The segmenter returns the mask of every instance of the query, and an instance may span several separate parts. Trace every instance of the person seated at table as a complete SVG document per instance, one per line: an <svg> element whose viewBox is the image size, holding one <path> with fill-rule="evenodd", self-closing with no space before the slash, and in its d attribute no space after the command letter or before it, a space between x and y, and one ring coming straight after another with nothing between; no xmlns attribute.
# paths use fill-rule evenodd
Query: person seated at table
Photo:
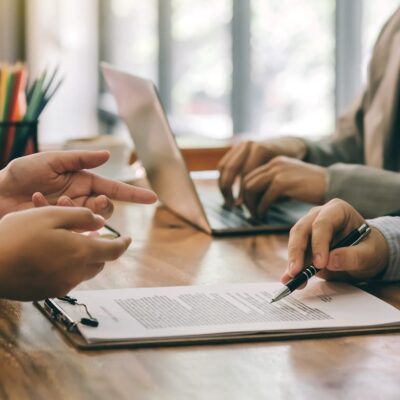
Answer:
<svg viewBox="0 0 400 400"><path fill-rule="evenodd" d="M104 164L110 156L107 151L87 152L83 151L41 153L16 159L0 172L0 298L13 299L27 301L59 296L67 293L80 282L91 278L101 271L105 262L118 258L128 247L131 241L129 236L111 240L92 235L82 235L78 232L99 230L105 223L105 218L110 217L113 211L112 200L116 200L140 203L153 203L157 197L150 191L100 177L86 170Z"/></svg>
<svg viewBox="0 0 400 400"><path fill-rule="evenodd" d="M334 280L365 281L373 280L388 281L400 280L400 217L380 217L366 221L351 205L342 200L335 199L322 206L313 208L291 229L288 247L288 266L282 277L282 282L286 283L301 271L305 265L311 263L322 271L318 272L319 277ZM371 233L357 245L350 247L339 248L331 251L329 246L366 222L371 226Z"/></svg>
<svg viewBox="0 0 400 400"><path fill-rule="evenodd" d="M322 204L334 198L342 198L351 204L365 217L374 217L386 214L397 209L400 196L400 17L399 8L385 25L375 45L370 65L366 89L350 110L339 119L335 135L319 142L314 142L299 138L287 138L268 140L261 142L244 142L232 148L221 160L218 167L220 172L219 185L227 206L232 207L236 201L245 203L254 217L263 218L270 204L278 199L287 197L315 204ZM234 198L232 187L237 177L241 179L241 192L238 199Z"/></svg>

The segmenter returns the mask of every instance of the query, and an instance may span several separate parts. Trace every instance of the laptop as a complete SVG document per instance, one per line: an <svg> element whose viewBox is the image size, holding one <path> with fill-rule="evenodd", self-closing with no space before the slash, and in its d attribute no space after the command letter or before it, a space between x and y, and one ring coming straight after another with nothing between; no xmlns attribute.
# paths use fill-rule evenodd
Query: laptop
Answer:
<svg viewBox="0 0 400 400"><path fill-rule="evenodd" d="M270 208L265 219L261 221L252 219L246 209L236 207L230 211L223 207L223 199L216 183L206 188L197 188L191 177L181 153L178 147L164 111L156 88L152 81L119 70L107 64L102 63L103 74L110 89L116 100L118 111L128 128L135 145L136 152L146 172L147 178L152 188L158 196L162 204L171 211L191 224L209 234L214 236L257 233L287 232L294 223L310 209L311 205L291 200L282 202Z"/></svg>

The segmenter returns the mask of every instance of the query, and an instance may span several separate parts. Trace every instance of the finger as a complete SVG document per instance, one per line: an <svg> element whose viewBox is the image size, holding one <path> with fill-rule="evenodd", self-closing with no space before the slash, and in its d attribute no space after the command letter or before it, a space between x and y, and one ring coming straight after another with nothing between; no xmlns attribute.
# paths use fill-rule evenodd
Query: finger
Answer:
<svg viewBox="0 0 400 400"><path fill-rule="evenodd" d="M245 178L244 182L243 195L243 201L251 213L253 217L257 217L257 207L263 194L267 191L270 184L275 174L274 170L270 171L266 170L264 166L257 168L258 174L254 175L252 179Z"/></svg>
<svg viewBox="0 0 400 400"><path fill-rule="evenodd" d="M342 216L340 210L336 208L322 207L321 210L312 223L312 233L311 237L312 257L313 263L317 268L321 269L326 267L328 262L330 247L332 241L336 230L342 225Z"/></svg>
<svg viewBox="0 0 400 400"><path fill-rule="evenodd" d="M248 173L245 178L247 181L252 180L258 176L261 171L266 172L276 168L274 168L276 165L275 159L272 159L264 165L258 166L256 168L252 168Z"/></svg>
<svg viewBox="0 0 400 400"><path fill-rule="evenodd" d="M217 167L219 171L219 175L218 182L220 190L224 198L225 203L228 207L232 207L234 204L234 199L232 187L236 178L236 174L234 168L238 168L240 167L235 160L239 154L245 149L246 143L241 143L241 144L232 148L222 159L219 163Z"/></svg>
<svg viewBox="0 0 400 400"><path fill-rule="evenodd" d="M342 279L343 276L346 279L366 280L375 277L385 269L388 263L389 253L387 242L381 233L373 228L368 238L355 246L344 248L335 249L330 254L327 268L331 273L334 279Z"/></svg>
<svg viewBox="0 0 400 400"><path fill-rule="evenodd" d="M83 206L88 208L94 213L100 215L106 219L110 218L113 212L114 208L113 204L110 199L103 195L96 197L89 197L83 204ZM57 206L72 207L79 207L82 205L76 202L75 202L68 196L65 195L60 197L57 201Z"/></svg>
<svg viewBox="0 0 400 400"><path fill-rule="evenodd" d="M94 168L103 164L108 160L110 155L108 151L64 151L62 152L50 152L46 154L47 161L51 167L56 173L61 174L68 172L74 172L86 169ZM141 203L152 203L156 201L157 197L152 191L134 187L129 185L103 178L90 174L92 178L93 190L96 194L103 194L115 200L127 201Z"/></svg>
<svg viewBox="0 0 400 400"><path fill-rule="evenodd" d="M227 205L233 207L234 199L232 188L235 180L241 172L243 165L248 155L250 146L250 142L245 142L234 148L222 159L219 165L220 176L219 177L219 187Z"/></svg>
<svg viewBox="0 0 400 400"><path fill-rule="evenodd" d="M258 219L261 219L265 217L267 211L271 204L277 200L282 194L282 187L281 187L273 182L269 185L269 186L262 198L257 208L256 215Z"/></svg>
<svg viewBox="0 0 400 400"><path fill-rule="evenodd" d="M242 168L241 175L240 190L239 195L239 199L243 199L245 180L252 172L258 169L265 160L265 150L256 145L250 146L248 155L246 159ZM260 151L262 151L262 155L260 155Z"/></svg>
<svg viewBox="0 0 400 400"><path fill-rule="evenodd" d="M294 279L286 272L282 275L281 280L281 281L283 284L287 284L290 280ZM300 285L297 289L304 289L307 285L308 282L303 283L305 284Z"/></svg>
<svg viewBox="0 0 400 400"><path fill-rule="evenodd" d="M84 207L86 207L96 214L103 216L106 219L110 218L114 210L114 206L110 199L106 196L100 195L101 196L84 198L81 204Z"/></svg>
<svg viewBox="0 0 400 400"><path fill-rule="evenodd" d="M342 200L334 199L329 201L325 206L321 207L321 217L329 218L332 224L333 230L336 235L340 233L345 235L358 226L363 220L362 216L354 209L347 203Z"/></svg>
<svg viewBox="0 0 400 400"><path fill-rule="evenodd" d="M352 276L348 273L343 271L331 271L325 268L318 273L318 277L326 280L339 281L351 281Z"/></svg>
<svg viewBox="0 0 400 400"><path fill-rule="evenodd" d="M92 180L92 191L94 194L107 196L109 198L113 200L131 202L136 203L149 204L154 203L157 199L155 193L150 190L142 188L137 187L127 184L98 176L94 174L91 174Z"/></svg>
<svg viewBox="0 0 400 400"><path fill-rule="evenodd" d="M342 201L332 201L320 209L320 212L313 223L312 232L312 244L313 262L315 266L321 269L326 267L329 257L329 253L334 237L339 235L348 233L350 230L354 229L357 224L353 226L351 215L349 211L351 209Z"/></svg>
<svg viewBox="0 0 400 400"><path fill-rule="evenodd" d="M217 166L217 170L219 171L223 169L225 166L225 165L229 163L229 161L234 155L239 147L243 146L246 143L240 143L239 145L235 145L230 148L223 156L219 161Z"/></svg>
<svg viewBox="0 0 400 400"><path fill-rule="evenodd" d="M285 284L289 282L292 278L292 277L286 270L281 277L280 279L281 283Z"/></svg>
<svg viewBox="0 0 400 400"><path fill-rule="evenodd" d="M353 272L367 269L368 263L365 259L365 254L369 253L369 248L365 245L365 241L355 246L344 248L337 249L332 251L329 257L327 269L331 271L340 271Z"/></svg>
<svg viewBox="0 0 400 400"><path fill-rule="evenodd" d="M48 162L54 171L59 174L63 174L67 172L74 172L79 171L85 169L89 169L97 167L105 163L109 159L110 155L108 151L60 151L56 152L52 152L46 153L46 157Z"/></svg>
<svg viewBox="0 0 400 400"><path fill-rule="evenodd" d="M96 263L110 261L115 260L121 256L128 248L131 242L131 238L127 237L122 237L115 239L104 239L100 237L85 237L87 238L90 251L89 256L89 263Z"/></svg>
<svg viewBox="0 0 400 400"><path fill-rule="evenodd" d="M309 244L312 228L312 224L321 207L316 207L311 210L294 225L290 231L288 246L288 265L287 274L292 278L298 274L304 268L306 252Z"/></svg>
<svg viewBox="0 0 400 400"><path fill-rule="evenodd" d="M92 213L89 209L85 208L77 207L74 208L70 207L50 207L49 211L51 214L51 221L52 225L56 228L60 228L69 230L80 231L92 231L97 230L104 226L105 220L102 216Z"/></svg>
<svg viewBox="0 0 400 400"><path fill-rule="evenodd" d="M110 218L113 213L114 207L113 203L112 202L107 196L101 195L93 199L94 208L93 209L94 213L101 215L106 219Z"/></svg>
<svg viewBox="0 0 400 400"><path fill-rule="evenodd" d="M59 206L66 207L75 207L77 206L70 197L63 195L65 196L62 196L58 199L56 204Z"/></svg>
<svg viewBox="0 0 400 400"><path fill-rule="evenodd" d="M35 208L36 207L42 207L49 206L50 204L42 193L38 192L37 192L32 195L32 202Z"/></svg>
<svg viewBox="0 0 400 400"><path fill-rule="evenodd" d="M258 167L263 166L264 162L266 162L266 149L261 146L256 144L252 144L249 149L248 156L246 159L242 169L243 174L244 178L246 176Z"/></svg>
<svg viewBox="0 0 400 400"><path fill-rule="evenodd" d="M99 262L101 263L93 263L86 265L84 276L83 275L82 280L89 280L93 278L98 274L104 269L105 263L103 262Z"/></svg>

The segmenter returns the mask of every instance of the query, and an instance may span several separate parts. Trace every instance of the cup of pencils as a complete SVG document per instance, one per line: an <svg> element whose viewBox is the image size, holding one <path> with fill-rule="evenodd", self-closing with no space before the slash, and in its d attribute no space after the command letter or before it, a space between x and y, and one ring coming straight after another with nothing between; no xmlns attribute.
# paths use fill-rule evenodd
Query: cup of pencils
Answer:
<svg viewBox="0 0 400 400"><path fill-rule="evenodd" d="M59 76L58 68L55 68L51 73L46 69L39 78L33 80L31 84L27 84L27 77L28 73L26 68L23 64L19 63L14 65L0 64L0 168L4 168L10 161L18 157L34 153L39 151L38 140L38 122L41 114L50 100L58 90L62 82Z"/></svg>

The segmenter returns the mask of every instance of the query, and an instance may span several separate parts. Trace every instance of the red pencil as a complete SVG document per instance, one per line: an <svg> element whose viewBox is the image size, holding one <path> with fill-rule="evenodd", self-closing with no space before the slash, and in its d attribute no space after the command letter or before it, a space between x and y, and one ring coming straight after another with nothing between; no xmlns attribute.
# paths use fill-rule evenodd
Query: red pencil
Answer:
<svg viewBox="0 0 400 400"><path fill-rule="evenodd" d="M23 110L21 110L23 104L24 92L25 83L26 75L24 67L21 65L16 65L14 73L14 83L13 87L12 92L11 102L8 115L7 120L11 122L17 122L21 120L23 116ZM15 136L15 127L13 127L8 129L5 140L4 157L5 155L4 161L9 159L13 143Z"/></svg>

